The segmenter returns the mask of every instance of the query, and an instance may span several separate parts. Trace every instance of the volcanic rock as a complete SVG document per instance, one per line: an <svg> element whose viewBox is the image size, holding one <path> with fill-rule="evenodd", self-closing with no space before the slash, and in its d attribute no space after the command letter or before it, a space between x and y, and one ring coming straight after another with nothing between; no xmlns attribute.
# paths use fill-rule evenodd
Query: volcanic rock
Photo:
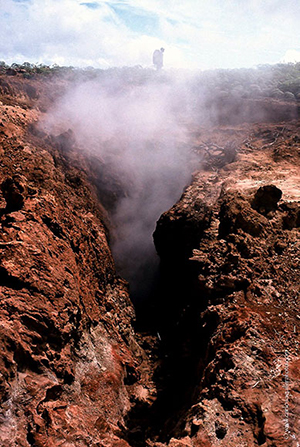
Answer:
<svg viewBox="0 0 300 447"><path fill-rule="evenodd" d="M176 271L176 288L186 292L180 303L182 312L170 313L171 297L165 309L160 300L160 312L164 312L163 322L168 318L174 320L168 323L169 331L164 337L171 360L165 359L164 366L170 375L170 368L177 371L166 392L171 397L176 391L184 403L176 415L170 408L164 416L166 421L163 429L166 439L190 439L193 446L236 446L238 441L246 445L285 446L296 446L298 434L296 422L299 403L297 391L300 382L295 372L299 361L298 343L299 333L298 307L299 281L299 189L294 186L300 184L299 171L300 159L295 156L289 168L295 184L287 177L283 180L278 164L270 168L271 148L264 153L259 149L251 152L251 161L243 154L238 155L236 162L227 169L220 170L218 174L199 172L176 206L178 210L191 200L202 199L203 209L208 208L208 225L198 240L191 235L189 240L195 244L189 262L176 259L173 266L180 263L182 272ZM164 221L166 233L174 214L174 206L158 223L158 228ZM163 264L171 262L167 251L160 251ZM184 363L188 374L183 374L179 366ZM270 185L270 179L279 181L280 189L276 184ZM170 291L175 302L175 287ZM261 161L259 166L252 162L256 159ZM184 381L190 381L191 386L183 385ZM265 186L256 187L263 180ZM287 386L289 395L287 404Z"/></svg>
<svg viewBox="0 0 300 447"><path fill-rule="evenodd" d="M199 243L203 235L204 230L208 228L211 220L211 210L201 200L197 200L191 203L180 202L174 206L171 210L161 216L157 224L156 230L153 235L156 248L158 253L162 258L171 257L169 258L187 256L191 253L192 248Z"/></svg>
<svg viewBox="0 0 300 447"><path fill-rule="evenodd" d="M125 419L133 404L138 399L140 388L147 387L146 401L153 399L154 387L146 355L135 339L133 328L134 310L129 299L127 283L117 276L108 242L107 219L104 209L97 200L95 189L88 181L87 176L77 165L84 169L84 160L75 150L71 133L63 134L57 140L29 132L36 120L37 112L20 106L25 98L11 95L11 106L0 105L0 117L5 119L0 139L1 155L0 181L1 185L0 291L1 295L0 312L1 325L0 390L1 411L0 422L0 444L4 446L114 446L130 446L124 439ZM71 159L71 148L75 155Z"/></svg>
<svg viewBox="0 0 300 447"><path fill-rule="evenodd" d="M20 176L16 175L6 178L1 185L1 189L4 197L6 201L6 212L19 210L23 207L25 198L27 194L26 180Z"/></svg>

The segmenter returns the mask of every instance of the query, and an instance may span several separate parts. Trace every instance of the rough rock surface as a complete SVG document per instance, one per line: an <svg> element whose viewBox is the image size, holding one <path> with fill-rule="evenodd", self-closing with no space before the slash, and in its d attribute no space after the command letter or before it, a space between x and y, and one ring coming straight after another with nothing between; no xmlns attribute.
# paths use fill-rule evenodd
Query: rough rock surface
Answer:
<svg viewBox="0 0 300 447"><path fill-rule="evenodd" d="M174 373L173 383L168 382L168 396L174 395L175 390L181 392L180 412L176 411L177 417L169 409L165 414L164 438L168 446L255 446L297 446L299 438L299 358L300 230L299 226L300 200L300 149L298 145L299 131L296 122L285 127L269 126L268 136L275 135L270 144L264 144L265 127L261 125L252 127L251 148L248 139L240 145L236 161L215 172L199 172L178 203L159 220L154 237L165 271L163 289L167 306L163 308L158 330L162 330L164 320L171 316L167 332L162 332L168 358L162 362L161 368ZM192 254L182 252L181 246L187 230L193 232L188 239L194 243ZM189 222L195 216L194 205L202 202L201 209L209 210L196 216L201 220L191 228ZM187 216L185 227L181 223L181 212ZM198 136L199 140L208 137L204 129ZM170 314L169 307L176 304L177 312ZM205 229L199 239L198 227ZM214 130L216 140L221 130ZM153 443L157 447L163 444Z"/></svg>
<svg viewBox="0 0 300 447"><path fill-rule="evenodd" d="M122 435L124 428L124 417L130 409L133 401L150 400L146 356L135 340L132 325L134 311L128 296L128 285L117 276L107 239L104 210L99 203L84 171L84 162L76 152L69 134L51 139L33 129L39 113L35 108L29 108L30 100L22 91L12 87L2 94L0 109L0 140L1 162L0 172L1 196L0 222L1 226L0 249L0 301L1 325L0 392L1 404L0 427L0 444L4 446L128 446Z"/></svg>
<svg viewBox="0 0 300 447"><path fill-rule="evenodd" d="M70 130L55 137L44 134L35 125L43 112L65 88L66 79L25 79L15 72L8 76L0 75L0 338L0 400L0 445L12 447L100 446L105 447L194 447L237 446L296 447L299 443L299 320L300 133L298 120L283 123L279 120L295 118L296 105L266 100L263 116L268 124L241 124L228 121L228 116L218 116L218 127L207 128L191 127L189 145L203 158L203 170L198 172L178 203L159 218L154 238L161 261L161 279L154 299L145 313L144 330L138 334L133 331L134 310L129 299L127 285L116 273L108 241L109 221L104 207L112 206L122 188L118 181L112 195L107 185L113 178L98 161L83 157ZM257 109L253 101L248 103L250 109Z"/></svg>

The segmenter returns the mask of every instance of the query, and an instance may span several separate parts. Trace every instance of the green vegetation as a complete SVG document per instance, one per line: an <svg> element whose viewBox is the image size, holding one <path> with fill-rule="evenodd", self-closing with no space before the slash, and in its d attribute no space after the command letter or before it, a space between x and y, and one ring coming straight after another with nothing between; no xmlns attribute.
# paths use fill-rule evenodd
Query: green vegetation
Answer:
<svg viewBox="0 0 300 447"><path fill-rule="evenodd" d="M29 79L42 75L47 77L58 76L71 80L82 79L88 80L96 78L105 80L107 79L122 80L123 85L140 85L151 82L160 83L178 82L183 83L187 81L187 88L196 94L204 91L208 96L217 98L221 100L229 97L252 98L259 98L268 97L278 99L291 100L300 99L300 63L269 65L263 65L250 69L228 69L197 71L167 69L159 73L149 68L144 68L140 66L104 69L97 69L90 67L79 69L72 67L61 67L55 64L51 66L26 62L9 66L4 61L0 61L0 72L9 75L17 75Z"/></svg>
<svg viewBox="0 0 300 447"><path fill-rule="evenodd" d="M0 61L0 73L2 72L13 75L16 74L21 74L25 78L33 78L36 74L49 75L54 75L64 73L71 73L74 69L74 67L61 67L55 64L51 66L46 65L42 64L34 64L27 62L25 62L22 64L13 63L11 66L7 65L4 61Z"/></svg>
<svg viewBox="0 0 300 447"><path fill-rule="evenodd" d="M292 100L300 94L300 63L294 64L263 65L252 69L217 70L200 73L198 79L205 83L212 94L213 90L217 96L235 95L242 97L249 97L253 98L260 97L270 97L278 99L283 99Z"/></svg>

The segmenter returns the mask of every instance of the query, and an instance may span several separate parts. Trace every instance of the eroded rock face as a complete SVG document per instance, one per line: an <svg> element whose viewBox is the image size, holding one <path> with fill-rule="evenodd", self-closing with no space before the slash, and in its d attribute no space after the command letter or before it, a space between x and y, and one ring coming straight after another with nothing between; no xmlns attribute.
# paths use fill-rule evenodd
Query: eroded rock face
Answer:
<svg viewBox="0 0 300 447"><path fill-rule="evenodd" d="M3 182L1 186L2 193L6 201L6 211L16 211L20 209L24 206L24 199L27 195L26 186L26 179L22 179L20 176L14 175L14 176L6 178Z"/></svg>
<svg viewBox="0 0 300 447"><path fill-rule="evenodd" d="M188 256L191 252L192 248L198 244L202 238L204 230L208 228L210 224L212 211L201 200L197 200L191 203L182 205L181 203L176 205L169 211L162 215L159 220L155 231L153 235L157 252L161 258L180 258Z"/></svg>
<svg viewBox="0 0 300 447"><path fill-rule="evenodd" d="M163 322L160 327L169 358L163 361L162 369L177 371L169 383L168 395L172 397L177 390L183 402L175 412L170 408L164 413L165 424L162 430L165 444L155 443L149 445L157 447L161 445L210 446L262 445L267 446L296 446L300 428L297 426L299 378L297 373L299 366L299 258L300 249L298 216L300 204L296 188L290 188L288 177L283 181L278 164L265 169L263 159L271 161L276 148L252 153L249 165L244 154L237 157L237 161L218 173L200 172L176 206L177 214L184 210L194 216L192 209L186 205L201 198L209 216L208 225L194 248L192 257L182 252L179 260L165 250L162 254L162 262L168 264L169 286L173 272L177 287L171 288L169 306L176 295L176 289L185 290L188 294L178 297L181 311L173 315L161 304L162 322L169 318L167 333L163 332ZM174 207L160 218L156 232L167 234L170 227L174 253L181 242L181 230L173 232ZM256 178L255 156L260 159L258 184L245 178ZM292 162L299 167L300 160L298 155ZM183 363L187 373L178 371ZM181 270L175 270L180 261ZM191 386L185 386L189 379ZM299 175L295 183L299 185ZM277 177L280 188L275 183Z"/></svg>
<svg viewBox="0 0 300 447"><path fill-rule="evenodd" d="M0 369L0 444L4 446L129 446L123 438L126 415L134 402L152 400L146 355L136 342L132 326L134 311L128 296L128 285L116 275L113 259L108 245L104 211L98 203L92 187L78 165L84 166L84 161L76 151L74 143L69 144L72 134L62 135L58 142L38 133L27 133L26 127L36 115L17 106L0 106L6 120L0 136L1 158L0 181L1 185L0 236L0 330L1 346Z"/></svg>

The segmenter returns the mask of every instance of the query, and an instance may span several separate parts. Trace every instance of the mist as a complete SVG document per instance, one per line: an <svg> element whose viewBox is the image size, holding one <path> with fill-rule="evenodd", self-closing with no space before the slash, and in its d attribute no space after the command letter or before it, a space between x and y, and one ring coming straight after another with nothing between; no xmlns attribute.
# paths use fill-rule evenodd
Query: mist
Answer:
<svg viewBox="0 0 300 447"><path fill-rule="evenodd" d="M122 190L122 194L116 193L115 199L107 206L112 224L112 249L118 273L129 281L131 294L134 301L146 299L154 281L159 261L154 246L152 236L155 229L156 222L162 213L170 208L180 197L184 189L190 182L192 172L199 167L200 160L190 149L187 143L186 119L192 102L188 95L185 81L177 76L172 77L151 71L149 77L141 82L132 82L122 75L101 77L73 85L48 114L45 125L54 134L71 129L76 139L76 144L83 150L100 158L104 174L109 175L112 189L117 184Z"/></svg>
<svg viewBox="0 0 300 447"><path fill-rule="evenodd" d="M119 274L129 281L132 297L135 302L147 297L154 282L159 261L154 248L152 237L158 218L179 199L185 187L190 183L192 173L201 167L201 156L199 150L194 152L192 132L195 128L198 132L211 126L234 125L248 122L289 120L296 117L296 105L292 102L281 104L275 101L281 100L296 101L295 97L282 82L287 70L292 74L297 66L275 67L266 66L253 70L210 71L206 72L172 71L157 72L136 67L80 73L76 75L63 97L59 99L48 113L43 124L50 133L56 135L71 129L75 138L77 147L87 155L94 156L97 165L94 169L101 202L109 213L111 224L111 245Z"/></svg>

